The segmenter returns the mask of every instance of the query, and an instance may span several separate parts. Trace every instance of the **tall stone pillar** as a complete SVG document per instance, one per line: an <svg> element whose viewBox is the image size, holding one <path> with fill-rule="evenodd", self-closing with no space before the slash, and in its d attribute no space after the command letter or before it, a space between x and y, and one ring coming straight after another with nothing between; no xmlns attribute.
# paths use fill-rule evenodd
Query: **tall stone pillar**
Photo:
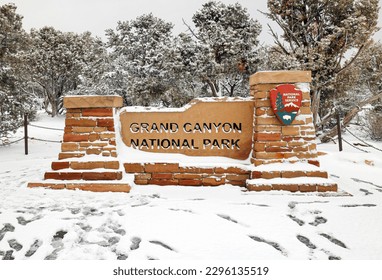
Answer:
<svg viewBox="0 0 382 280"><path fill-rule="evenodd" d="M117 158L117 153L115 135L114 117L115 109L122 106L122 98L119 96L71 96L64 98L64 106L67 110L63 140L61 147L61 151L58 156L58 161L54 161L51 166L52 170L45 173L43 182L35 183L29 183L27 187L46 187L58 189L77 189L95 191L129 192L130 188L128 184L120 182L123 177L123 172L120 168L120 164Z"/></svg>
<svg viewBox="0 0 382 280"><path fill-rule="evenodd" d="M316 192L337 191L337 184L328 178L328 173L319 169L315 139L315 131L311 109L310 91L311 73L307 71L274 71L270 72L258 72L250 77L250 84L251 96L255 98L254 123L254 141L251 161L256 166L251 174L251 179L246 182L247 189L251 191L263 191L276 190L308 192Z"/></svg>
<svg viewBox="0 0 382 280"><path fill-rule="evenodd" d="M315 131L311 109L310 89L311 75L310 71L273 71L269 72L258 72L250 77L250 91L255 100L254 135L254 147L252 161L256 166L268 163L292 161L290 162L305 161L318 166L317 154L315 140ZM302 91L302 104L296 117L290 125L283 125L275 115L272 109L270 98L270 91L281 85L292 85L298 90Z"/></svg>

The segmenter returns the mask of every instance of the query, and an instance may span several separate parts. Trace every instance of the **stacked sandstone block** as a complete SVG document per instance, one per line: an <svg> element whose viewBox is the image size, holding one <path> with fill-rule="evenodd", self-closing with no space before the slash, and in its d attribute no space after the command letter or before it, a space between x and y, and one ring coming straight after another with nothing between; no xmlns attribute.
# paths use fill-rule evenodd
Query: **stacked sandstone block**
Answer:
<svg viewBox="0 0 382 280"><path fill-rule="evenodd" d="M170 185L206 187L219 186L227 184L244 187L251 191L260 191L281 190L293 192L316 192L337 191L337 185L328 179L328 173L319 169L318 167L309 164L303 165L296 162L292 171L287 168L279 168L279 166L263 170L244 165L241 167L209 167L181 166L177 163L124 163L125 172L129 174L134 174L134 183L137 185ZM295 165L303 167L299 170L295 170Z"/></svg>
<svg viewBox="0 0 382 280"><path fill-rule="evenodd" d="M309 169L309 165L302 168L299 170L274 170L260 171L256 170L251 172L251 180L248 180L246 186L249 191L262 191L281 190L293 192L318 192L337 191L337 184L328 179L328 172L320 170L311 165Z"/></svg>
<svg viewBox="0 0 382 280"><path fill-rule="evenodd" d="M311 102L309 88L309 84L311 81L311 74L307 71L276 71L274 72L259 72L251 76L250 81L250 94L255 100L254 137L254 148L252 161L256 166L262 164L287 161L305 160L313 164L318 166L317 153L315 141L315 131L311 109ZM303 96L302 105L297 116L290 126L282 125L273 112L270 101L269 91L281 84L292 84L303 92Z"/></svg>
<svg viewBox="0 0 382 280"><path fill-rule="evenodd" d="M251 174L251 180L246 181L248 190L277 190L300 191L337 191L337 186L333 181L329 180L327 172L315 169L319 166L315 141L315 131L311 109L311 104L309 88L309 84L311 81L311 73L308 71L276 71L272 72L259 72L251 76L250 81L251 96L255 99L254 138L253 152L251 161L256 166L275 163L306 163L306 165L301 171L294 168L290 170L254 171ZM283 125L274 114L271 106L269 92L281 84L292 84L303 93L302 105L297 116L291 125Z"/></svg>
<svg viewBox="0 0 382 280"><path fill-rule="evenodd" d="M130 190L130 185L118 183L122 178L119 161L116 159L117 155L115 135L114 116L114 107L122 107L122 98L118 96L73 96L64 98L64 106L67 110L63 140L61 147L61 152L58 157L58 161L52 162L51 171L45 173L44 180L50 180L49 182L41 183L31 183L28 187L44 186L46 187L91 190L96 191L121 191L125 192ZM60 180L62 182L52 183L52 180ZM76 180L75 184L72 180Z"/></svg>
<svg viewBox="0 0 382 280"><path fill-rule="evenodd" d="M134 182L138 185L146 185L150 184L159 185L170 185L193 186L218 186L226 184L241 186L246 187L246 182L250 177L251 172L243 166L243 168L237 167L207 167L185 166L181 166L177 163L125 163L124 166L126 173L134 174Z"/></svg>

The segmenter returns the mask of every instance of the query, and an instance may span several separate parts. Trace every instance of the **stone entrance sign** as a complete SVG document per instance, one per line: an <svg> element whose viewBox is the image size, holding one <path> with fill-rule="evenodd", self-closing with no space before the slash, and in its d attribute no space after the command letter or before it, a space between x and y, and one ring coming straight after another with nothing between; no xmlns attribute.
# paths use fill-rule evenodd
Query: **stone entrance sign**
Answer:
<svg viewBox="0 0 382 280"><path fill-rule="evenodd" d="M130 192L131 187L150 185L170 185L207 187L226 185L245 187L250 191L267 191L316 192L337 191L337 184L329 179L326 171L320 170L315 140L316 136L311 109L310 92L311 73L307 71L273 71L269 72L258 72L250 77L250 98L208 98L196 99L181 109L171 109L128 107L122 108L122 98L118 96L68 96L64 98L64 106L67 110L62 146L57 161L52 162L51 170L46 172L43 181L29 183L28 187L47 187L57 189L75 189L101 191ZM169 153L183 154L195 157L190 161L169 159ZM220 158L204 164L199 159L218 155ZM153 156L145 152L160 153L159 157ZM133 148L144 152L134 153ZM129 154L139 154L130 158Z"/></svg>
<svg viewBox="0 0 382 280"><path fill-rule="evenodd" d="M127 146L144 151L163 153L178 153L193 156L219 156L242 160L246 159L250 156L252 149L254 102L255 101L241 98L229 99L208 99L204 100L198 99L193 101L181 109L168 111L155 109L143 109L139 111L135 108L130 111L127 107L120 115L122 139Z"/></svg>

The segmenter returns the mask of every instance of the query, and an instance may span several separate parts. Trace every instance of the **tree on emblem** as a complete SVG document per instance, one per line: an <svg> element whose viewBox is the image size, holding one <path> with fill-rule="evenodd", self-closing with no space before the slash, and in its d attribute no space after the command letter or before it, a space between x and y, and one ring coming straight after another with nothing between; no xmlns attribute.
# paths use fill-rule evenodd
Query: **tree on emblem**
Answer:
<svg viewBox="0 0 382 280"><path fill-rule="evenodd" d="M282 111L284 110L284 106L282 100L282 96L280 92L277 95L276 101L277 111Z"/></svg>

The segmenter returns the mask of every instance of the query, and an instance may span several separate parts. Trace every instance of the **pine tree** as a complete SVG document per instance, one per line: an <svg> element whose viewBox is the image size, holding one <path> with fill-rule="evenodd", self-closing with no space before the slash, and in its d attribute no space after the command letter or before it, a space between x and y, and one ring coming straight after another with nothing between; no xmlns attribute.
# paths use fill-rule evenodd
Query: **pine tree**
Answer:
<svg viewBox="0 0 382 280"><path fill-rule="evenodd" d="M24 113L30 114L34 112L33 96L26 89L26 83L23 79L25 75L22 71L22 64L23 62L20 58L20 54L24 51L27 40L26 35L22 27L22 16L16 13L16 7L13 3L0 6L0 136L6 136L11 131L15 131L22 123Z"/></svg>
<svg viewBox="0 0 382 280"><path fill-rule="evenodd" d="M143 15L131 21L119 22L117 26L116 30L107 30L108 41L107 45L111 50L111 70L104 76L111 90L120 95L123 96L127 105L164 106L184 104L184 96L187 96L187 90L182 88L184 85L182 75L185 74L183 66L186 64L183 60L187 54L183 53L178 41L176 41L172 34L173 25L165 21L150 14Z"/></svg>
<svg viewBox="0 0 382 280"><path fill-rule="evenodd" d="M34 87L41 92L44 98L45 110L53 116L58 114L61 108L61 101L63 96L69 92L76 89L82 82L81 77L84 77L93 68L97 66L98 54L103 52L103 46L88 32L81 34L77 34L69 32L62 32L51 27L45 27L38 30L32 29L30 35L31 41L29 51L25 53L24 57L27 66L31 81L34 83Z"/></svg>
<svg viewBox="0 0 382 280"><path fill-rule="evenodd" d="M276 102L276 106L278 111L282 111L284 110L284 106L282 100L282 96L279 92L277 95Z"/></svg>
<svg viewBox="0 0 382 280"><path fill-rule="evenodd" d="M194 31L190 26L189 30L196 43L197 48L195 50L197 64L195 68L195 77L198 78L209 87L211 96L226 95L228 96L241 95L247 96L249 91L247 77L257 70L258 57L256 48L258 45L258 36L261 31L261 25L255 20L251 19L247 10L238 3L231 5L226 5L220 2L210 1L203 5L201 9L194 14L193 18L193 22L196 28Z"/></svg>

